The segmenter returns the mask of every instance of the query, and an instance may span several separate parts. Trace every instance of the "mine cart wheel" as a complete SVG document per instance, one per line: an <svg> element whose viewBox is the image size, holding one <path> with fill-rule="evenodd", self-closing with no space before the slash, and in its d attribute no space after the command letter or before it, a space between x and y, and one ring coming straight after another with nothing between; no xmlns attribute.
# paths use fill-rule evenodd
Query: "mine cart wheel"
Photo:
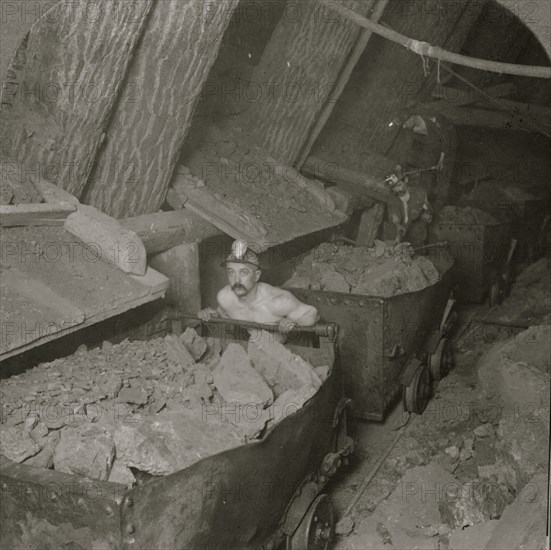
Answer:
<svg viewBox="0 0 551 550"><path fill-rule="evenodd" d="M453 350L450 341L446 338L442 338L439 343L437 348L433 353L429 355L429 366L431 375L434 380L438 381L445 377L450 372L454 365Z"/></svg>
<svg viewBox="0 0 551 550"><path fill-rule="evenodd" d="M431 387L430 370L426 365L422 365L415 374L410 384L404 387L403 400L404 409L408 412L412 413L421 414L427 406L431 393Z"/></svg>
<svg viewBox="0 0 551 550"><path fill-rule="evenodd" d="M321 494L315 499L293 535L287 538L286 550L328 550L334 537L335 529L335 521L333 507L329 496L325 494Z"/></svg>

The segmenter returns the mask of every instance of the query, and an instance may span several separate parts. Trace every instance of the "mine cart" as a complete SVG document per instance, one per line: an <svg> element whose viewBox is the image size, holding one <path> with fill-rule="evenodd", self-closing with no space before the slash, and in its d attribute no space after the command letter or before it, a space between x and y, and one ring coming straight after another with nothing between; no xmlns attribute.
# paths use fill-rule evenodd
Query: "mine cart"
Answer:
<svg viewBox="0 0 551 550"><path fill-rule="evenodd" d="M401 393L406 411L421 413L429 400L432 380L438 380L448 372L452 363L451 348L447 336L451 327L453 299L451 295L452 285L452 275L449 268L449 259L444 260L437 251L428 255L440 273L440 281L422 290L385 298L370 296L304 289L289 289L298 298L317 307L322 318L336 322L340 328L339 346L343 368L345 394L352 399L351 414L356 417L381 421L389 408Z"/></svg>
<svg viewBox="0 0 551 550"><path fill-rule="evenodd" d="M457 290L458 299L468 302L482 302L487 294L491 305L499 303L508 292L511 275L510 266L515 244L511 239L511 226L509 222L504 222L488 225L474 223L470 224L443 222L434 222L429 229L429 240L433 242L446 241L449 245L449 250L455 260L454 271L458 285Z"/></svg>
<svg viewBox="0 0 551 550"><path fill-rule="evenodd" d="M546 216L549 205L547 201L538 199L529 199L506 202L495 202L489 203L464 199L465 204L479 208L493 215L498 219L506 219L510 221L512 234L518 242L515 259L533 261L539 257L541 247L540 238L549 220Z"/></svg>
<svg viewBox="0 0 551 550"><path fill-rule="evenodd" d="M299 409L268 429L261 439L200 460L189 467L170 475L152 478L131 489L122 484L89 480L84 477L17 464L1 456L0 471L2 484L1 531L1 548L20 549L68 548L143 549L161 548L180 549L217 549L274 548L286 541L289 549L328 548L333 534L334 518L330 500L321 490L352 448L351 441L346 435L344 412L348 401L343 398L340 365L332 326L317 325L318 347L290 346L292 350L315 366L330 366L329 375L315 395Z"/></svg>

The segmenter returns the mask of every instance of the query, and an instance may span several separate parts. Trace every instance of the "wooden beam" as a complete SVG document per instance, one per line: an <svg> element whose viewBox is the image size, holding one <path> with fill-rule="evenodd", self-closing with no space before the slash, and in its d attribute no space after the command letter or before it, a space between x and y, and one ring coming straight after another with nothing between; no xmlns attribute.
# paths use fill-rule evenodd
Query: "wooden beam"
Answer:
<svg viewBox="0 0 551 550"><path fill-rule="evenodd" d="M468 126L490 128L508 130L521 130L548 135L551 131L551 124L547 121L539 120L535 123L525 116L513 114L506 111L491 110L473 107L459 107L461 108L451 109L441 114L451 123L458 126Z"/></svg>
<svg viewBox="0 0 551 550"><path fill-rule="evenodd" d="M197 243L183 243L155 255L150 259L151 266L164 275L169 278L170 284L165 297L169 304L182 312L197 313L201 308L201 293L199 248Z"/></svg>
<svg viewBox="0 0 551 550"><path fill-rule="evenodd" d="M214 226L189 210L184 209L167 212L162 212L121 219L119 221L122 226L136 233L143 243L148 254L153 254L165 251L184 243L197 243L223 233Z"/></svg>
<svg viewBox="0 0 551 550"><path fill-rule="evenodd" d="M468 105L486 100L486 96L493 98L500 98L512 94L516 89L515 83L505 83L487 87L478 92L472 89L463 89L441 86L437 87L433 95L440 97L441 101L435 101L417 104L414 108L416 114L433 113L445 111L447 109Z"/></svg>
<svg viewBox="0 0 551 550"><path fill-rule="evenodd" d="M103 141L105 131L113 106L119 97L119 93L135 48L140 40L153 0L145 0L138 2L103 2L97 6L84 1L56 3L43 18L35 22L19 47L8 69L2 93L0 115L0 137L2 157L12 159L22 165L26 172L34 171L80 197L89 175L98 149ZM132 99L125 93L118 99L123 103Z"/></svg>
<svg viewBox="0 0 551 550"><path fill-rule="evenodd" d="M319 114L302 148L296 164L299 169L303 166L312 149L313 145L329 119L333 111L335 104L340 97L354 69L365 49L372 35L372 31L367 29L361 29L360 33L353 48L344 64L333 89L322 110ZM382 15L389 1L390 0L376 0L367 16L371 21L378 22Z"/></svg>
<svg viewBox="0 0 551 550"><path fill-rule="evenodd" d="M517 116L524 117L528 117L535 123L540 123L544 126L549 126L551 123L551 108L542 105L531 103L527 103L504 99L500 99L497 103L487 100L479 101L473 107L499 111L509 111Z"/></svg>
<svg viewBox="0 0 551 550"><path fill-rule="evenodd" d="M116 218L139 215L158 211L165 199L169 184L180 155L183 142L191 126L191 120L205 80L217 56L221 40L238 0L220 0L216 2L201 0L162 0L155 3L147 28L134 56L123 91L129 99L118 103L106 134L105 145L97 159L83 201Z"/></svg>
<svg viewBox="0 0 551 550"><path fill-rule="evenodd" d="M267 230L262 223L240 208L237 204L216 196L204 185L199 187L196 182L190 175L188 170L184 167L178 173L172 184L172 188L184 201L187 209L199 216L225 233L235 238L240 238L251 244L257 246L258 251L265 250L270 245L267 241Z"/></svg>
<svg viewBox="0 0 551 550"><path fill-rule="evenodd" d="M48 286L41 282L29 277L14 266L10 266L1 270L2 287L2 307L4 320L0 340L0 357L9 352L27 345L38 336L46 336L56 333L62 328L74 327L84 322L85 314L79 308ZM25 318L25 310L29 317Z"/></svg>
<svg viewBox="0 0 551 550"><path fill-rule="evenodd" d="M363 196L376 201L387 202L393 202L397 200L385 184L383 175L366 174L337 166L332 163L327 163L318 158L310 156L306 161L303 168L303 173L340 185L346 186L350 193L356 195L358 201ZM364 205L357 205L360 207Z"/></svg>
<svg viewBox="0 0 551 550"><path fill-rule="evenodd" d="M119 268L122 272L143 276L146 272L146 250L143 243L136 233L129 229L124 227L116 220L93 207L81 204L73 195L57 186L43 179L39 179L33 182L45 199L53 205L60 205L65 208L72 208L72 212L64 222L65 229L84 243L95 255Z"/></svg>
<svg viewBox="0 0 551 550"><path fill-rule="evenodd" d="M240 122L253 137L254 142L259 144L275 157L287 164L295 163L314 123L330 95L341 70L360 33L359 28L320 4L318 0L308 0L298 3L294 16L283 16L278 23L263 53L261 60L252 76L252 82L264 89L268 89L259 102L252 103ZM359 13L366 14L377 0L342 0L344 4Z"/></svg>
<svg viewBox="0 0 551 550"><path fill-rule="evenodd" d="M141 276L145 275L147 267L147 257L145 248L139 237L132 231L125 228L116 220L91 206L79 205L78 210L67 218L64 225L65 229L78 238L97 255L103 260L116 266L123 272Z"/></svg>
<svg viewBox="0 0 551 550"><path fill-rule="evenodd" d="M48 225L63 225L68 216L77 210L74 206L68 206L45 203L34 204L28 203L17 205L0 205L0 226L4 227L13 226Z"/></svg>

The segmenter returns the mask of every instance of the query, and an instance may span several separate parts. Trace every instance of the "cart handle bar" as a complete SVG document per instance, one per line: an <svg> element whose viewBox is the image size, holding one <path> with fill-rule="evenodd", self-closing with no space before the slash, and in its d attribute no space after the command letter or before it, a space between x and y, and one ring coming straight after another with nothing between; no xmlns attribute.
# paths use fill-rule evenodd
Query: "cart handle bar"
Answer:
<svg viewBox="0 0 551 550"><path fill-rule="evenodd" d="M336 340L339 331L339 327L336 323L319 322L311 326L297 326L293 328L292 333L307 333L314 334L319 337L325 337L331 340ZM249 321L238 320L227 318L211 318L207 324L232 324L247 329L251 329L264 330L270 332L279 332L279 324L258 323ZM179 312L170 312L168 316L168 320L187 320L204 322L195 315L181 313Z"/></svg>

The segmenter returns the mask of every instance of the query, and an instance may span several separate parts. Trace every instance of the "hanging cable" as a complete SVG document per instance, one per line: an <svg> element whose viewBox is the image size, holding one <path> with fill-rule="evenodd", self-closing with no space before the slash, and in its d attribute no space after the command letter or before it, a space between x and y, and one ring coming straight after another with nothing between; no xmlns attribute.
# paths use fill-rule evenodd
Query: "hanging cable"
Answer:
<svg viewBox="0 0 551 550"><path fill-rule="evenodd" d="M336 12L346 19L385 38L401 45L419 55L437 59L455 64L495 73L529 77L551 79L551 66L534 66L497 62L466 56L445 50L437 46L410 38L380 24L376 23L333 0L318 0L321 4Z"/></svg>

